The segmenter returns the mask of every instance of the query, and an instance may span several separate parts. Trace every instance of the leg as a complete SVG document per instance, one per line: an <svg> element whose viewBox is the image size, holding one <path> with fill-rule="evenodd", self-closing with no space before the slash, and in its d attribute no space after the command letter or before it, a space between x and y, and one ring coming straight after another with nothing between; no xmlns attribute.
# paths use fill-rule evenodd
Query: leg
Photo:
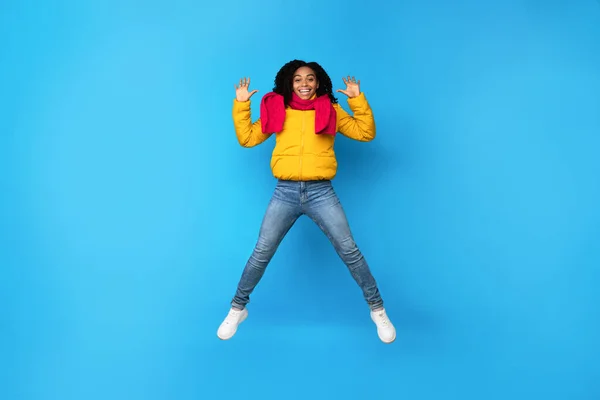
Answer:
<svg viewBox="0 0 600 400"><path fill-rule="evenodd" d="M301 214L299 199L299 191L295 190L293 183L279 181L262 221L257 242L252 253L245 266L228 314L219 327L217 333L218 337L223 340L227 340L233 337L237 331L238 327L248 316L247 304L250 296L256 286L259 282L279 245L287 233Z"/></svg>
<svg viewBox="0 0 600 400"><path fill-rule="evenodd" d="M266 211L260 229L258 239L251 255L246 264L241 277L234 297L232 301L232 308L239 310L243 310L249 301L249 298L254 289L261 279L267 267L284 237L296 221L301 216L301 210L299 206L299 202L295 201L293 197L294 193L293 189L280 185L278 185Z"/></svg>
<svg viewBox="0 0 600 400"><path fill-rule="evenodd" d="M330 183L317 183L313 188L309 188L308 203L306 213L320 228L332 243L337 253L349 270L352 276L361 289L367 303L372 311L379 311L383 309L383 302L375 280L365 258L355 242L342 206Z"/></svg>
<svg viewBox="0 0 600 400"><path fill-rule="evenodd" d="M396 338L396 331L383 306L383 302L375 280L365 259L354 240L344 211L341 204L330 183L317 183L307 191L307 209L306 214L318 224L322 231L326 234L362 291L371 311L371 318L377 327L378 337L385 343L392 343Z"/></svg>

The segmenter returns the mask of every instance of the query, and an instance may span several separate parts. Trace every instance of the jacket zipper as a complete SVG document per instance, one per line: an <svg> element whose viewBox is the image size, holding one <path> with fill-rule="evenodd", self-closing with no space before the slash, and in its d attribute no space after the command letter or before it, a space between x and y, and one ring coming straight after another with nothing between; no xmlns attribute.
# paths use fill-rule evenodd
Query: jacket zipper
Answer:
<svg viewBox="0 0 600 400"><path fill-rule="evenodd" d="M301 145L299 161L300 166L299 175L299 180L302 180L302 163L304 144L304 140L305 120L305 112L302 112L302 118L301 139Z"/></svg>

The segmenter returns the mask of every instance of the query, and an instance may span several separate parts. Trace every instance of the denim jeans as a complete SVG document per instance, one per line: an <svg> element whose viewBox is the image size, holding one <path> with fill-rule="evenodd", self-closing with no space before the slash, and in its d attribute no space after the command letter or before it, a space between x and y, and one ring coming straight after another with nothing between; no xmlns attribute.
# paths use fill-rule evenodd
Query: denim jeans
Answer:
<svg viewBox="0 0 600 400"><path fill-rule="evenodd" d="M365 259L355 242L341 204L333 188L331 181L309 181L301 182L279 180L262 221L257 242L252 253L245 266L234 297L232 301L232 307L241 310L249 303L249 297L259 282L282 240L300 216L305 215L312 219L329 239L341 259L362 291L364 297L370 309L374 311L383 308L383 302L375 280Z"/></svg>

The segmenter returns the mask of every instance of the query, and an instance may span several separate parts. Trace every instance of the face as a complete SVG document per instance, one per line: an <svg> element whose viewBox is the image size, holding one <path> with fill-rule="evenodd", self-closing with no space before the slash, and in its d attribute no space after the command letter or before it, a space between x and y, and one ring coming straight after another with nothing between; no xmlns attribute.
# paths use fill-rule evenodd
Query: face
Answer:
<svg viewBox="0 0 600 400"><path fill-rule="evenodd" d="M296 94L302 99L309 99L315 94L319 84L315 72L310 68L305 66L297 69L294 74L293 79L293 89Z"/></svg>

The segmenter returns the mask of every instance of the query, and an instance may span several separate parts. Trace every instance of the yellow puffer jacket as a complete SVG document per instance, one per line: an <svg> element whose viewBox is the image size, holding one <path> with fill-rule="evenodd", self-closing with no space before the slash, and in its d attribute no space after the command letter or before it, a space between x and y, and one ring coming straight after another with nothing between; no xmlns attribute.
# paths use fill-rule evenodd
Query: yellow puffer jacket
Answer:
<svg viewBox="0 0 600 400"><path fill-rule="evenodd" d="M275 134L276 141L271 160L271 167L274 177L283 180L303 181L316 180L330 180L335 177L337 170L337 162L333 148L335 136L327 134L315 134L314 130L315 122L315 110L295 110L288 107L286 111L286 116L282 132ZM366 142L373 140L376 134L376 129L373 114L363 92L358 96L347 100L354 116L349 115L339 104L333 104L337 114L337 131L346 137L356 140ZM252 147L260 144L267 140L271 135L262 133L260 118L252 124L250 105L250 101L240 102L234 99L232 115L237 138L242 147Z"/></svg>

